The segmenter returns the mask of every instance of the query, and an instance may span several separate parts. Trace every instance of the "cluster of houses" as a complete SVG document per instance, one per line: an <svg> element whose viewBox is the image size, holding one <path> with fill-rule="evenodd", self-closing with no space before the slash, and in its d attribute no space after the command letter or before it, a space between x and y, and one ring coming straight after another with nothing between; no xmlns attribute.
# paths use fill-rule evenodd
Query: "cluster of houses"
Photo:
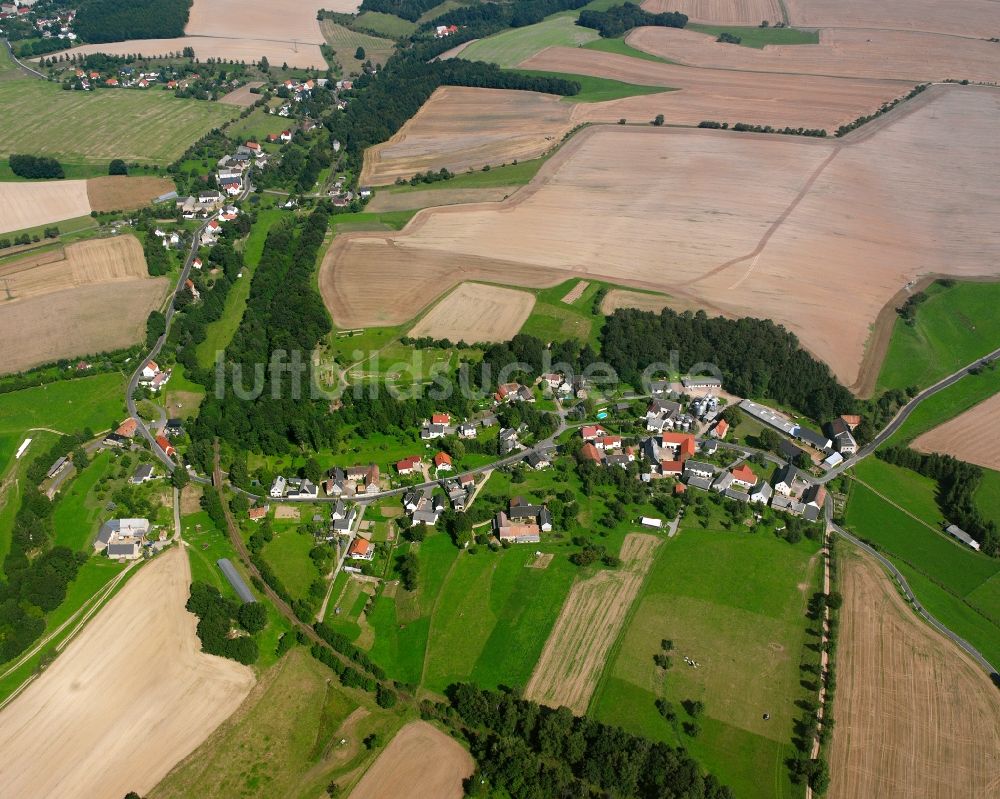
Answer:
<svg viewBox="0 0 1000 799"><path fill-rule="evenodd" d="M176 199L176 206L181 212L184 219L208 218L223 207L224 200L223 195L215 189L204 189L196 195Z"/></svg>
<svg viewBox="0 0 1000 799"><path fill-rule="evenodd" d="M245 175L252 166L262 166L266 164L267 154L258 142L248 141L238 147L234 153L223 156L217 163L216 176L216 184L219 190L224 194L232 197L237 196L243 191Z"/></svg>
<svg viewBox="0 0 1000 799"><path fill-rule="evenodd" d="M32 23L40 38L48 40L55 39L72 42L77 40L77 35L72 29L72 24L76 16L76 9L52 10L52 16L36 16ZM0 4L0 19L11 18L22 18L28 16L32 11L34 2L17 2L17 0L7 0Z"/></svg>
<svg viewBox="0 0 1000 799"><path fill-rule="evenodd" d="M740 409L753 418L818 452L825 456L822 462L825 467L833 468L858 451L858 444L853 434L860 421L860 417L855 415L842 415L825 426L825 432L821 433L789 420L777 411L749 400L744 400L739 405ZM792 448L785 447L782 454L792 454ZM796 448L800 454L806 451Z"/></svg>
<svg viewBox="0 0 1000 799"><path fill-rule="evenodd" d="M279 475L275 479L269 489L269 497L276 499L301 499L305 500L319 498L319 486L307 479L294 477L288 478Z"/></svg>
<svg viewBox="0 0 1000 799"><path fill-rule="evenodd" d="M459 28L453 24L448 26L440 25L435 27L435 38L445 38L458 32Z"/></svg>
<svg viewBox="0 0 1000 799"><path fill-rule="evenodd" d="M142 369L140 374L139 383L155 393L168 383L173 370L161 370L155 361L150 360Z"/></svg>
<svg viewBox="0 0 1000 799"><path fill-rule="evenodd" d="M111 519L102 525L94 542L95 551L100 552L104 551L109 558L120 560L137 560L140 556L142 547L146 542L150 529L149 519L139 518Z"/></svg>

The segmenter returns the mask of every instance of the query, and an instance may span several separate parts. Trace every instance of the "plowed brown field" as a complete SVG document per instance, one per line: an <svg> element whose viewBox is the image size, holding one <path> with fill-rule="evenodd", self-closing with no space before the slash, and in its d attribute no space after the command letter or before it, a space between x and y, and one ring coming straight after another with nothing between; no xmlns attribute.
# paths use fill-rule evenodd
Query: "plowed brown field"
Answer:
<svg viewBox="0 0 1000 799"><path fill-rule="evenodd" d="M882 308L909 281L922 274L982 275L984 268L1000 275L1000 233L992 216L1000 201L1000 185L983 165L1000 160L1000 90L940 85L841 141L674 129L602 127L580 133L544 166L531 184L503 203L424 210L399 234L361 234L338 237L324 262L321 279L325 298L339 325L354 327L397 323L464 278L536 287L581 275L658 291L716 312L770 318L787 326L848 385L856 381L871 326Z"/></svg>
<svg viewBox="0 0 1000 799"><path fill-rule="evenodd" d="M61 358L95 353L124 347L142 339L147 313L160 305L169 287L168 278L149 278L140 242L131 235L80 242L66 247L64 252L54 251L22 259L0 266L0 340L4 341L5 351L0 372L10 373Z"/></svg>
<svg viewBox="0 0 1000 799"><path fill-rule="evenodd" d="M626 536L621 552L622 566L616 570L602 570L595 575L574 585L551 632L525 691L525 697L552 707L566 706L578 715L584 714L605 666L607 656L640 589L660 543L660 539L651 535L633 533Z"/></svg>
<svg viewBox="0 0 1000 799"><path fill-rule="evenodd" d="M115 799L133 790L144 794L237 708L254 684L254 671L233 661L201 653L196 631L197 618L185 610L191 571L185 551L177 545L135 575L57 659L52 666L0 714L0 780L6 797L74 796Z"/></svg>
<svg viewBox="0 0 1000 799"><path fill-rule="evenodd" d="M716 42L715 37L689 30L646 27L633 30L627 37L627 42L635 48L679 63L696 67L865 78L912 80L918 82L958 79L987 82L1000 81L1000 45L984 40L959 40L952 36L914 32L847 29L836 28L821 31L819 45L769 45L759 49Z"/></svg>
<svg viewBox="0 0 1000 799"><path fill-rule="evenodd" d="M812 28L828 27L872 28L936 32L978 39L1000 36L1000 4L989 0L950 0L946 4L932 0L786 0L789 22L792 26Z"/></svg>
<svg viewBox="0 0 1000 799"><path fill-rule="evenodd" d="M995 470L1000 470L1000 450L996 433L1000 430L1000 394L996 394L953 419L919 436L911 446L921 452L936 452L951 455L956 458Z"/></svg>
<svg viewBox="0 0 1000 799"><path fill-rule="evenodd" d="M474 763L470 755L457 741L426 722L414 721L402 727L350 795L349 799L387 799L391 797L409 797L413 799L460 799L464 794L462 781L474 771Z"/></svg>
<svg viewBox="0 0 1000 799"><path fill-rule="evenodd" d="M646 0L640 4L646 10L653 13L677 11L687 14L691 21L709 24L722 24L757 27L762 21L777 22L782 21L784 17L779 0Z"/></svg>
<svg viewBox="0 0 1000 799"><path fill-rule="evenodd" d="M379 185L393 183L398 177L409 178L419 172L445 167L454 172L462 172L488 164L492 166L537 157L558 143L572 126L570 105L561 102L559 97L532 92L449 87L437 89L427 103L389 140L366 151L361 183Z"/></svg>
<svg viewBox="0 0 1000 799"><path fill-rule="evenodd" d="M144 177L106 176L87 180L87 192L91 210L98 211L132 210L147 204L156 198L175 190L174 181L164 178Z"/></svg>
<svg viewBox="0 0 1000 799"><path fill-rule="evenodd" d="M413 337L428 336L435 339L447 339L453 342L479 343L509 340L518 332L530 314L535 302L534 295L528 292L478 283L462 283L414 326L409 335Z"/></svg>
<svg viewBox="0 0 1000 799"><path fill-rule="evenodd" d="M1000 695L988 677L960 649L917 618L873 559L856 552L844 552L841 568L845 601L841 615L836 693L833 715L836 722L830 759L831 772L830 799L854 799L858 797L948 799L997 796L1000 789Z"/></svg>

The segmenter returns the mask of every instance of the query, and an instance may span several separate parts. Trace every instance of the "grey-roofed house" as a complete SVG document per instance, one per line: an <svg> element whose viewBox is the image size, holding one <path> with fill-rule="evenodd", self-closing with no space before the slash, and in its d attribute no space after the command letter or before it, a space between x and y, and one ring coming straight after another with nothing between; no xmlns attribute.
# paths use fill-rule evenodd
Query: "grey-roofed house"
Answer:
<svg viewBox="0 0 1000 799"><path fill-rule="evenodd" d="M130 483L137 485L148 481L153 478L154 470L152 465L148 464L142 464L137 466L130 479Z"/></svg>
<svg viewBox="0 0 1000 799"><path fill-rule="evenodd" d="M760 479L758 483L751 488L749 492L749 497L751 502L766 505L771 499L773 495L773 490L770 484L766 480Z"/></svg>
<svg viewBox="0 0 1000 799"><path fill-rule="evenodd" d="M729 490L734 480L734 475L729 471L724 471L716 478L712 485L713 489L719 492L725 492Z"/></svg>
<svg viewBox="0 0 1000 799"><path fill-rule="evenodd" d="M417 510L413 512L412 520L414 524L423 524L429 526L434 526L438 520L439 514L436 510Z"/></svg>
<svg viewBox="0 0 1000 799"><path fill-rule="evenodd" d="M684 465L684 476L692 475L705 478L712 478L716 472L716 468L712 465L707 463L695 461L688 459Z"/></svg>
<svg viewBox="0 0 1000 799"><path fill-rule="evenodd" d="M746 492L731 488L726 488L723 492L723 494L726 498L745 503L750 501L750 497Z"/></svg>
<svg viewBox="0 0 1000 799"><path fill-rule="evenodd" d="M790 436L794 436L796 430L799 426L788 420L777 412L766 406L747 400L743 400L738 407L746 413L764 423L781 431Z"/></svg>
<svg viewBox="0 0 1000 799"><path fill-rule="evenodd" d="M549 458L545 455L538 452L539 451L532 450L527 454L526 459L527 464L533 469L540 470L547 468L551 465Z"/></svg>
<svg viewBox="0 0 1000 799"><path fill-rule="evenodd" d="M102 525L94 542L95 550L99 551L107 547L111 539L119 530L119 523L117 519L106 521L103 525Z"/></svg>
<svg viewBox="0 0 1000 799"><path fill-rule="evenodd" d="M806 508L804 504L788 496L779 493L775 493L770 506L774 509L789 513L794 515L801 516Z"/></svg>
<svg viewBox="0 0 1000 799"><path fill-rule="evenodd" d="M823 451L830 449L831 445L830 439L823 434L817 432L802 426L797 426L793 435L800 440L805 442Z"/></svg>
<svg viewBox="0 0 1000 799"><path fill-rule="evenodd" d="M127 543L110 543L106 549L107 556L112 559L136 560L139 556L139 545L135 542Z"/></svg>
<svg viewBox="0 0 1000 799"><path fill-rule="evenodd" d="M706 491L712 488L712 478L702 477L695 474L692 474L686 477L686 484L690 487L698 488Z"/></svg>
<svg viewBox="0 0 1000 799"><path fill-rule="evenodd" d="M689 376L682 377L681 381L683 388L721 388L722 384L722 379L708 376Z"/></svg>
<svg viewBox="0 0 1000 799"><path fill-rule="evenodd" d="M232 563L227 557L217 560L217 564L243 603L256 601L252 593L247 585Z"/></svg>

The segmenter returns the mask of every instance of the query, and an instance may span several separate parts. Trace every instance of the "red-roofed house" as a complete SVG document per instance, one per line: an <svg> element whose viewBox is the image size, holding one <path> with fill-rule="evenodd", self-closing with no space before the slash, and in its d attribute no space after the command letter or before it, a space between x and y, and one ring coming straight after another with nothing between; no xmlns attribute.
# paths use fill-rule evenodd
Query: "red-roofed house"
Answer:
<svg viewBox="0 0 1000 799"><path fill-rule="evenodd" d="M724 439L730 427L728 422L724 419L720 419L711 432L712 436L718 439Z"/></svg>
<svg viewBox="0 0 1000 799"><path fill-rule="evenodd" d="M452 470L453 466L451 457L445 452L440 452L435 455L434 461L435 467L439 470L443 470L448 471Z"/></svg>
<svg viewBox="0 0 1000 799"><path fill-rule="evenodd" d="M661 475L664 477L677 477L681 475L683 471L683 461L675 460L667 461L665 460L660 462Z"/></svg>
<svg viewBox="0 0 1000 799"><path fill-rule="evenodd" d="M370 542L357 536L351 544L347 554L350 559L359 560L373 560L375 549Z"/></svg>
<svg viewBox="0 0 1000 799"><path fill-rule="evenodd" d="M280 141L285 143L290 142L292 138L292 134L290 130L285 130L280 134L279 139Z"/></svg>
<svg viewBox="0 0 1000 799"><path fill-rule="evenodd" d="M852 432L861 423L861 417L858 415L844 414L840 417Z"/></svg>
<svg viewBox="0 0 1000 799"><path fill-rule="evenodd" d="M622 438L618 435L607 435L600 438L595 439L594 444L600 449L608 450L621 448L622 444Z"/></svg>
<svg viewBox="0 0 1000 799"><path fill-rule="evenodd" d="M414 455L398 461L395 465L397 472L401 475L408 475L413 473L421 460L420 456Z"/></svg>
<svg viewBox="0 0 1000 799"><path fill-rule="evenodd" d="M192 267L196 269L201 270L203 266L203 260L199 257L195 257L192 262Z"/></svg>
<svg viewBox="0 0 1000 799"><path fill-rule="evenodd" d="M596 463L601 463L602 459L602 455L595 445L591 442L587 442L581 449L581 456Z"/></svg>
<svg viewBox="0 0 1000 799"><path fill-rule="evenodd" d="M258 522L265 517L269 511L269 505L264 505L264 506L252 508L248 511L248 516L251 521Z"/></svg>
<svg viewBox="0 0 1000 799"><path fill-rule="evenodd" d="M431 419L431 424L449 425L451 420L450 414L446 413L433 413Z"/></svg>
<svg viewBox="0 0 1000 799"><path fill-rule="evenodd" d="M167 456L171 457L176 451L167 438L162 435L156 436L156 443Z"/></svg>
<svg viewBox="0 0 1000 799"><path fill-rule="evenodd" d="M258 154L261 150L261 147L259 143L254 141L248 141L244 144L246 148Z"/></svg>
<svg viewBox="0 0 1000 799"><path fill-rule="evenodd" d="M669 446L677 450L676 459L682 462L688 458L696 454L697 446L694 435L683 433L676 433L668 432L661 435L662 446Z"/></svg>
<svg viewBox="0 0 1000 799"><path fill-rule="evenodd" d="M118 435L130 438L134 436L137 431L137 423L135 419L129 418L120 425L115 432Z"/></svg>
<svg viewBox="0 0 1000 799"><path fill-rule="evenodd" d="M744 463L732 471L733 482L749 488L753 486L757 483L757 477L748 464Z"/></svg>
<svg viewBox="0 0 1000 799"><path fill-rule="evenodd" d="M581 429L581 437L586 441L594 441L599 438L603 438L608 435L607 431L600 425L584 425Z"/></svg>

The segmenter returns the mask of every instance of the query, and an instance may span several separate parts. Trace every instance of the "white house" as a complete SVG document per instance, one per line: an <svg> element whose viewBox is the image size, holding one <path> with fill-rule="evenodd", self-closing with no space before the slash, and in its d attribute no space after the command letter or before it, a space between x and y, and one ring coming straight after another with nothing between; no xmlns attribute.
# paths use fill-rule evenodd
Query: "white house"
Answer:
<svg viewBox="0 0 1000 799"><path fill-rule="evenodd" d="M269 495L273 498L282 498L286 492L287 482L284 477L279 475L275 479L270 488Z"/></svg>

